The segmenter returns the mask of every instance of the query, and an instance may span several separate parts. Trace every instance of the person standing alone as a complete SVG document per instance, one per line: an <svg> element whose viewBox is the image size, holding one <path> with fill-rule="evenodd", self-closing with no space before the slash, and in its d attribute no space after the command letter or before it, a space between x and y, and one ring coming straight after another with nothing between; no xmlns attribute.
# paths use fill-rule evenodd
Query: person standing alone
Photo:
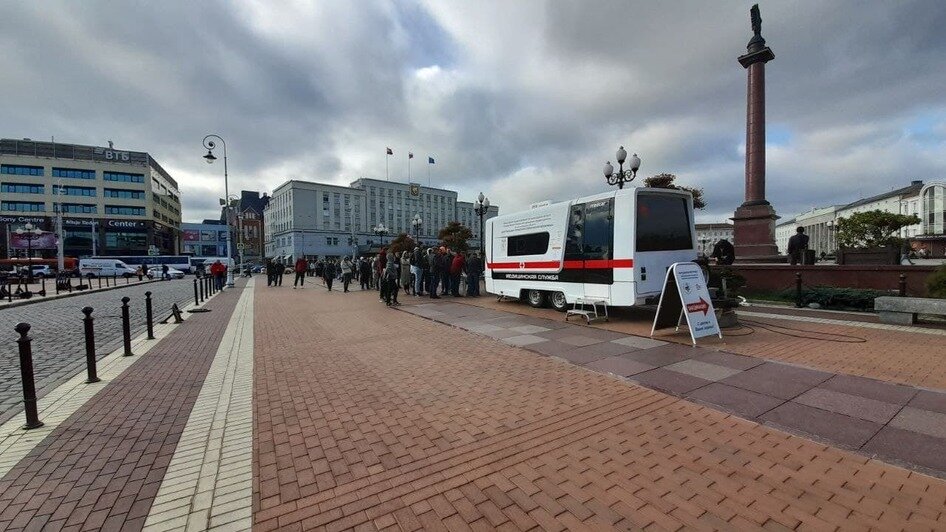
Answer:
<svg viewBox="0 0 946 532"><path fill-rule="evenodd" d="M809 237L804 234L804 227L798 227L796 230L796 234L789 239L788 243L787 252L790 257L791 265L795 265L799 263L804 264L804 255L806 250L808 249Z"/></svg>
<svg viewBox="0 0 946 532"><path fill-rule="evenodd" d="M294 267L295 274L295 278L293 288L294 290L298 285L300 288L304 288L304 281L306 273L308 267L308 263L304 257L299 257L296 261Z"/></svg>

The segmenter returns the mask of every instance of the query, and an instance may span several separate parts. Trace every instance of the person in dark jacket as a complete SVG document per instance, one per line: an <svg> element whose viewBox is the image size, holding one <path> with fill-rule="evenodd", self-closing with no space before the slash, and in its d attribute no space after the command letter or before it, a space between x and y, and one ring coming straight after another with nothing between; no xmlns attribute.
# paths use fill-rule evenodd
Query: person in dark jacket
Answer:
<svg viewBox="0 0 946 532"><path fill-rule="evenodd" d="M734 263L735 257L735 250L733 245L726 239L720 239L714 246L711 257L716 259L718 265L730 265Z"/></svg>
<svg viewBox="0 0 946 532"><path fill-rule="evenodd" d="M282 286L282 279L285 272L285 265L280 258L274 263L275 268L274 277L274 286Z"/></svg>
<svg viewBox="0 0 946 532"><path fill-rule="evenodd" d="M797 265L799 262L804 263L804 252L808 249L809 237L804 234L804 227L797 227L796 234L789 239L788 243L787 252L791 261L791 265Z"/></svg>
<svg viewBox="0 0 946 532"><path fill-rule="evenodd" d="M411 270L413 277L414 297L419 297L423 295L424 285L424 270L422 265L424 254L420 247L416 246L411 256Z"/></svg>
<svg viewBox="0 0 946 532"><path fill-rule="evenodd" d="M371 264L366 257L362 257L358 264L360 285L362 290L366 290L370 289L372 272L371 274Z"/></svg>
<svg viewBox="0 0 946 532"><path fill-rule="evenodd" d="M480 295L479 286L479 277L483 270L482 267L482 262L479 257L475 251L467 262L467 296L477 297Z"/></svg>
<svg viewBox="0 0 946 532"><path fill-rule="evenodd" d="M450 274L451 295L455 297L461 297L460 290L460 284L462 273L465 271L466 263L463 253L458 251L453 257L452 261L451 261Z"/></svg>
<svg viewBox="0 0 946 532"><path fill-rule="evenodd" d="M267 286L272 286L274 279L274 272L275 270L273 261L270 259L266 259L265 266L265 270L267 277Z"/></svg>
<svg viewBox="0 0 946 532"><path fill-rule="evenodd" d="M450 272L452 264L452 253L444 247L440 247L442 252L439 259L440 261L440 268L441 296L449 295L450 291Z"/></svg>
<svg viewBox="0 0 946 532"><path fill-rule="evenodd" d="M332 285L338 271L334 260L327 259L324 263L323 268L323 276L324 282L327 287L328 291L332 291Z"/></svg>
<svg viewBox="0 0 946 532"><path fill-rule="evenodd" d="M439 299L438 290L438 285L441 279L442 269L443 264L442 257L442 248L429 255L430 267L430 279L429 294L431 299Z"/></svg>

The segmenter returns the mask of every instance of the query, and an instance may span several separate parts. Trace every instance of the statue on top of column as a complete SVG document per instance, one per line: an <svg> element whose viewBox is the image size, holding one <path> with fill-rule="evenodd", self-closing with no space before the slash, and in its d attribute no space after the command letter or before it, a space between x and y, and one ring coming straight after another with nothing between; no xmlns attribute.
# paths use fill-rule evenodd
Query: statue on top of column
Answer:
<svg viewBox="0 0 946 532"><path fill-rule="evenodd" d="M758 4L754 4L750 10L751 25L755 36L761 36L761 25L762 21Z"/></svg>

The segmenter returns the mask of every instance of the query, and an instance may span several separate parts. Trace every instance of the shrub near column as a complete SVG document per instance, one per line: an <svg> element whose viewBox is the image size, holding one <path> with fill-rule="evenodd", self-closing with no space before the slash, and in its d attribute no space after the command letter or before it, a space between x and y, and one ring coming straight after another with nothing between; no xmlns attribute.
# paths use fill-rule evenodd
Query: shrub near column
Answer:
<svg viewBox="0 0 946 532"><path fill-rule="evenodd" d="M927 289L929 297L934 298L946 299L946 263L928 277L926 281Z"/></svg>

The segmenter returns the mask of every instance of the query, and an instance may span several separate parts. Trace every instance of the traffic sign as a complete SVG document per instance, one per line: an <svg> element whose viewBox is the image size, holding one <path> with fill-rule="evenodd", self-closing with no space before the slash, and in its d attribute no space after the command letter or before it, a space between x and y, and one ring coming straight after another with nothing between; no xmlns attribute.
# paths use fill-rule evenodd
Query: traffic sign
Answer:
<svg viewBox="0 0 946 532"><path fill-rule="evenodd" d="M243 242L239 242L237 245L237 249L242 252L245 248L245 244Z"/></svg>

